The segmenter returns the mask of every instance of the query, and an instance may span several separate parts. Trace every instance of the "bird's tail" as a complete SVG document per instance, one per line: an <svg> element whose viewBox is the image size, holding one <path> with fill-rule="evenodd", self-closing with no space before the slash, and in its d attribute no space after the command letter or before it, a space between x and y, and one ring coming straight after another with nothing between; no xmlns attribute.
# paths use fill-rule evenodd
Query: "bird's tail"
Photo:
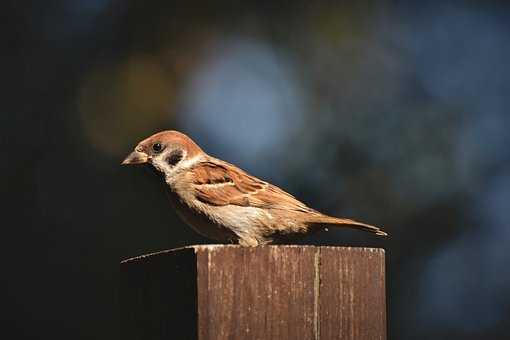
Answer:
<svg viewBox="0 0 510 340"><path fill-rule="evenodd" d="M338 218L321 214L313 218L310 222L315 224L337 226L343 226L361 230L373 233L380 236L387 236L389 235L378 227L356 221L350 219Z"/></svg>

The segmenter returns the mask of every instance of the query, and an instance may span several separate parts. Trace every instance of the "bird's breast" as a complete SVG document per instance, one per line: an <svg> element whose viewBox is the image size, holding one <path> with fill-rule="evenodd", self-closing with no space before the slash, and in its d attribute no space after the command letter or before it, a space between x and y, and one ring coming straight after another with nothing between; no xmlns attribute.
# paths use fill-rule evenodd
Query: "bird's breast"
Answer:
<svg viewBox="0 0 510 340"><path fill-rule="evenodd" d="M197 232L202 235L209 238L223 242L228 242L237 238L236 234L210 217L207 213L189 205L185 201L179 194L172 190L168 190L171 203L180 218Z"/></svg>

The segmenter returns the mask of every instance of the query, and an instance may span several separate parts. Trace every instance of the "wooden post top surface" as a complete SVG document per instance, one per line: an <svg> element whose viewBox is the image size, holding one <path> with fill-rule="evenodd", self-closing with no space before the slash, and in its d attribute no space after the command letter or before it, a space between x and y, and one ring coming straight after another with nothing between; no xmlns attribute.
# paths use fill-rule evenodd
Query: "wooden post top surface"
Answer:
<svg viewBox="0 0 510 340"><path fill-rule="evenodd" d="M356 252L367 254L377 254L384 257L386 251L382 248L362 247L325 246L301 245L266 245L254 247L245 247L238 245L214 244L208 244L206 245L193 245L154 252L149 253L125 259L121 261L121 265L125 265L144 262L145 261L149 261L153 258L162 256L171 255L176 252L185 251L203 252L226 251L224 250L247 252L263 249L271 249L283 252L287 249L294 249L323 250L337 251L340 253L347 253Z"/></svg>
<svg viewBox="0 0 510 340"><path fill-rule="evenodd" d="M128 259L121 262L122 285L121 298L125 320L124 339L198 339L202 340L231 339L280 339L305 340L354 339L361 340L386 339L385 254L383 249L375 248L287 245L274 245L251 247L243 247L236 245L196 245L157 252Z"/></svg>

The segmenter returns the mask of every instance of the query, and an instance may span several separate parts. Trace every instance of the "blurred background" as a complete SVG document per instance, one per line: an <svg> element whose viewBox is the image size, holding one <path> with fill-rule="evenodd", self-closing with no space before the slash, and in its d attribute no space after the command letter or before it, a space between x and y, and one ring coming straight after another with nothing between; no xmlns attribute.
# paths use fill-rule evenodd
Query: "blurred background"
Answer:
<svg viewBox="0 0 510 340"><path fill-rule="evenodd" d="M120 325L118 313L119 260L141 254L196 243L211 243L180 222L167 201L161 180L143 168L124 168L118 164L140 140L159 130L177 129L191 135L208 153L236 164L255 175L279 185L320 211L381 225L392 237L382 240L365 233L340 230L314 236L308 243L385 247L387 256L389 339L507 339L510 310L510 224L508 220L510 193L510 63L510 5L504 1L387 1L309 2L247 1L236 3L175 1L63 0L59 1L6 1L1 4L3 28L2 77L2 146L7 152L0 164L3 212L2 257L4 331L20 339L117 339Z"/></svg>

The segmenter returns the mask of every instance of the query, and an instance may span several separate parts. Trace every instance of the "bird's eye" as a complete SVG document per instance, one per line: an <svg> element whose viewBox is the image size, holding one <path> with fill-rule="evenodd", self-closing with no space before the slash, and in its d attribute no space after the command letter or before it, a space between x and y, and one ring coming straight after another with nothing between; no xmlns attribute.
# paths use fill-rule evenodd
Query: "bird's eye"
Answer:
<svg viewBox="0 0 510 340"><path fill-rule="evenodd" d="M160 143L154 143L152 146L152 150L157 153L161 152L163 148L162 144Z"/></svg>

